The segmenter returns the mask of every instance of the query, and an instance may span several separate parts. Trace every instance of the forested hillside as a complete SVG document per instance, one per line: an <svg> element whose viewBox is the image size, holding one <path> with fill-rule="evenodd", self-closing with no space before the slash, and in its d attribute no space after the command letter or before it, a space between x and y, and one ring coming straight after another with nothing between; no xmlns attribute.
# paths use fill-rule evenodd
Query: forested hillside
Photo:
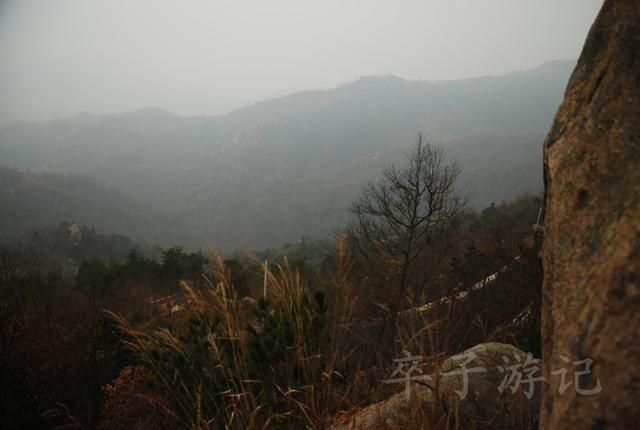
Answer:
<svg viewBox="0 0 640 430"><path fill-rule="evenodd" d="M88 214L73 211L74 203L58 201L45 204L66 220L77 219L111 233L122 233L147 242L168 245L175 236L190 249L213 245L225 250L268 247L305 237L324 237L346 221L348 206L366 181L377 176L385 164L399 160L421 131L427 140L444 144L448 155L459 160L464 170L458 185L473 206L481 207L542 189L540 143L560 100L573 63L561 61L502 76L439 82L407 81L394 76L367 77L331 90L303 92L253 105L218 117L182 117L153 107L130 113L101 115L83 114L70 118L40 123L17 123L0 129L0 159L3 165L36 171L86 175L134 200L116 202L113 192L101 200L110 214L114 209L128 215L111 217L109 222L94 222ZM23 213L8 219L6 229L13 230L42 224L38 214ZM168 228L158 214L172 222ZM145 207L143 217L135 207Z"/></svg>
<svg viewBox="0 0 640 430"><path fill-rule="evenodd" d="M48 173L27 172L0 166L0 240L14 240L42 227L54 227L63 222L74 222L82 225L93 226L103 232L118 233L134 238L158 242L162 228L168 224L159 213L155 213L114 188L101 185L95 179L85 176L71 176ZM172 236L168 229L162 233L165 240Z"/></svg>

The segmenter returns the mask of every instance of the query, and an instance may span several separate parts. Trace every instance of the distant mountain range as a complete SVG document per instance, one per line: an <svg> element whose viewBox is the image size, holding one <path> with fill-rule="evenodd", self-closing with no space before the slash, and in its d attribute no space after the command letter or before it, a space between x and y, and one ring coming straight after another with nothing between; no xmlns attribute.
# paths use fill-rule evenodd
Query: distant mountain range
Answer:
<svg viewBox="0 0 640 430"><path fill-rule="evenodd" d="M146 244L181 244L191 248L213 246L226 250L270 247L282 242L326 235L345 223L349 205L366 181L375 178L386 163L399 162L420 131L431 141L442 143L448 155L459 160L465 170L458 186L474 206L480 207L542 189L542 140L549 127L575 62L558 60L527 71L514 72L501 76L452 81L407 81L394 76L370 76L330 90L308 91L251 105L222 116L183 117L152 107L129 113L96 115L83 113L70 118L36 123L15 123L0 129L0 164L30 172L3 169L2 193L32 204L18 213L2 214L2 231L9 236L12 231L70 220L93 226L104 232L126 234ZM33 173L42 171L62 175L84 175L73 179ZM83 188L82 193L67 193L65 186Z"/></svg>

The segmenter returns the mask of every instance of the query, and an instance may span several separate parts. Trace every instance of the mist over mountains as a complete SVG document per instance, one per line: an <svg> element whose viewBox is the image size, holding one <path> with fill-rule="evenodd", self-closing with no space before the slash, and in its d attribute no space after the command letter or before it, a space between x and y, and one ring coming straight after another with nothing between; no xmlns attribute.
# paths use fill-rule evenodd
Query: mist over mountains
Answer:
<svg viewBox="0 0 640 430"><path fill-rule="evenodd" d="M376 177L385 164L399 161L421 131L428 140L444 144L447 155L458 160L464 169L458 186L476 208L542 189L542 140L550 125L575 61L557 61L529 70L510 73L502 76L439 82L409 81L393 76L370 76L330 90L302 92L248 106L221 116L182 117L154 107L127 113L97 115L82 113L70 118L36 123L16 123L0 128L0 171L3 215L2 236L9 237L36 227L68 220L89 225L107 233L125 234L148 245L181 244L188 248L215 246L223 250L267 247L305 237L324 237L345 223L349 206L365 182ZM51 197L41 190L55 190Z"/></svg>

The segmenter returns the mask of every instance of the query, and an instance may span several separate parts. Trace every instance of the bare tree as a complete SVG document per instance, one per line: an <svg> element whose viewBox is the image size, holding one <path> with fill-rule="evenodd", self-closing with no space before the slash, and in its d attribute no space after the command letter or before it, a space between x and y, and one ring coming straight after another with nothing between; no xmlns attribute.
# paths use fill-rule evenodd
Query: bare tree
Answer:
<svg viewBox="0 0 640 430"><path fill-rule="evenodd" d="M398 266L398 278L394 289L387 294L390 309L395 317L402 299L406 297L411 287L423 287L427 281L426 277L416 276L417 265L426 250L432 246L438 232L453 220L464 209L464 202L455 192L455 182L461 171L460 167L454 162L446 162L442 147L424 141L420 133L413 149L407 154L405 165L400 168L390 166L384 170L382 178L368 184L363 191L361 197L353 205L351 211L354 216L348 227L348 234L357 252L373 267L392 259ZM420 268L421 273L427 272L427 268Z"/></svg>

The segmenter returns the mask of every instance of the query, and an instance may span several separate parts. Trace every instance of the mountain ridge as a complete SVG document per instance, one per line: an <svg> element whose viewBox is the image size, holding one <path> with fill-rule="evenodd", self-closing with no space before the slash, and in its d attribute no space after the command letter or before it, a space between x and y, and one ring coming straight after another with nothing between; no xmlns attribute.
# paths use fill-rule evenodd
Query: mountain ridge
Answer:
<svg viewBox="0 0 640 430"><path fill-rule="evenodd" d="M220 118L258 105L288 98L293 96L319 92L328 92L374 80L381 81L387 80L413 84L443 84L492 79L545 70L558 67L567 68L574 68L577 60L567 59L559 59L546 62L532 68L515 70L500 74L491 74L468 78L452 79L407 79L392 73L367 75L361 76L351 81L339 84L333 87L320 89L311 89L298 91L257 101L232 109L227 112L219 114L199 114L187 115L176 113L170 109L158 106L144 106L130 111L114 112L98 112L82 111L74 115L42 120L16 120L0 126L0 129L16 125L48 123L73 119L84 116L95 117L122 116L140 114L150 114L150 116L169 117L187 119Z"/></svg>
<svg viewBox="0 0 640 430"><path fill-rule="evenodd" d="M183 117L157 108L144 108L132 113L99 115L87 114L66 119L0 128L0 161L6 166L54 173L89 175L176 223L187 246L215 245L225 249L264 248L303 237L323 237L345 222L349 205L365 182L376 177L385 165L399 161L421 131L429 141L442 143L450 156L461 159L465 172L460 182L463 193L468 193L475 207L516 197L516 193L537 191L541 188L541 143L563 94L574 62L569 61L546 64L534 69L493 77L432 83L409 81L394 77L369 77L329 90L308 91L257 103L220 116ZM238 226L232 232L228 225Z"/></svg>

